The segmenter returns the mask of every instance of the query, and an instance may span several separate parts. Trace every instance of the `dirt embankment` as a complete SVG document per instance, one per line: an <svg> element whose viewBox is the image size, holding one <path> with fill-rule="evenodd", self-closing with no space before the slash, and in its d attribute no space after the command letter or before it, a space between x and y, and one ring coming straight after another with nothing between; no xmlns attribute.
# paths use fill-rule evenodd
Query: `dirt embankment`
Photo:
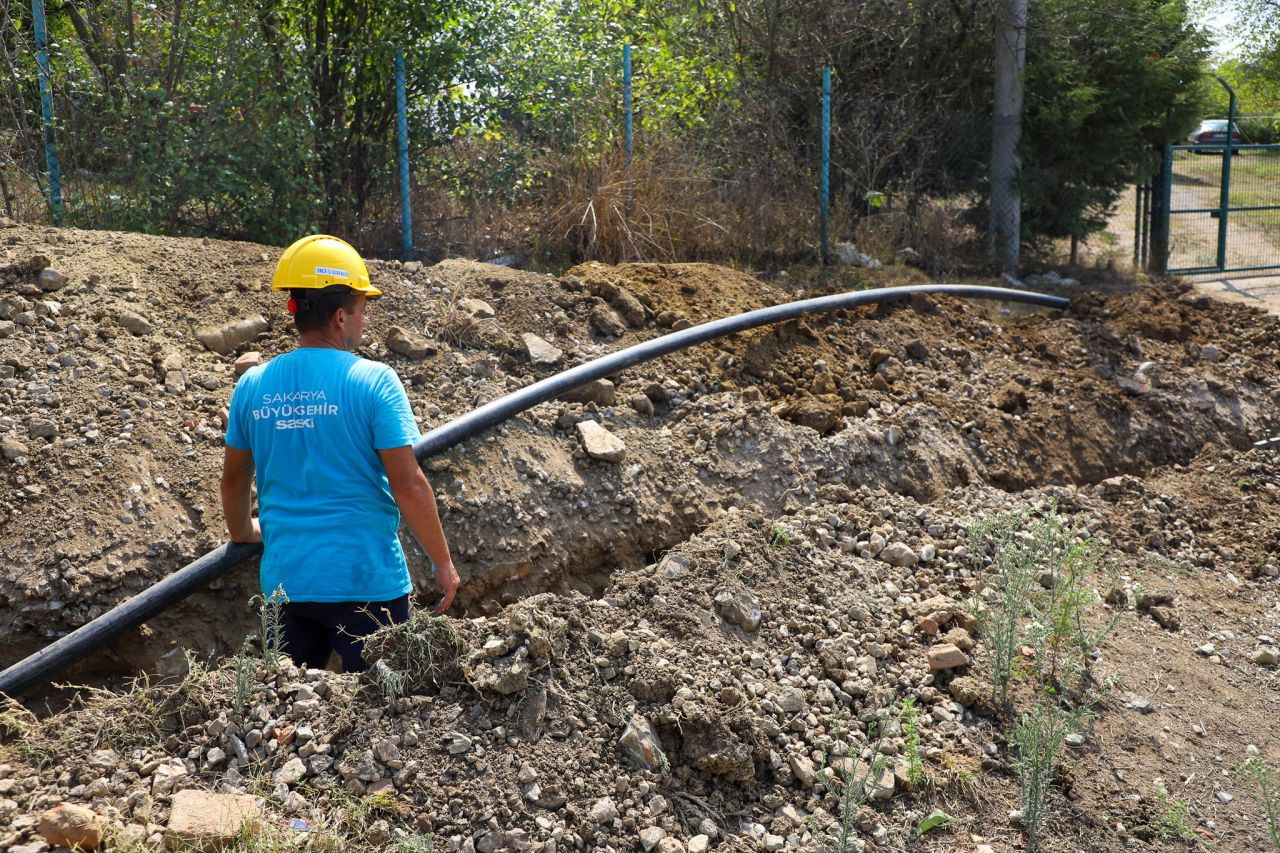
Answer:
<svg viewBox="0 0 1280 853"><path fill-rule="evenodd" d="M806 319L712 343L620 373L577 400L546 404L427 463L465 582L458 629L470 680L404 699L391 715L346 676L294 672L269 683L249 715L229 706L214 681L191 682L160 712L157 737L94 732L93 711L67 719L67 738L0 776L0 819L15 819L66 797L96 804L153 839L168 817L169 799L153 782L160 762L176 760L194 783L267 793L266 808L336 821L326 785L357 795L390 790L400 804L381 829L432 834L465 849L630 849L649 840L747 850L811 844L841 804L814 776L836 759L875 751L869 723L908 696L920 707L930 785L893 784L858 817L860 843L898 850L934 806L962 819L946 832L911 843L938 850L1017 841L1006 816L1017 792L1003 723L926 662L929 650L949 636L979 657L962 611L979 585L965 535L969 518L1051 498L1116 552L1122 589L1171 588L1169 624L1131 609L1094 667L1114 688L1056 790L1070 806L1053 826L1057 849L1117 849L1158 840L1154 777L1192 805L1196 827L1223 849L1248 849L1260 836L1246 797L1220 774L1254 750L1278 763L1263 705L1276 671L1251 656L1275 631L1276 477L1253 441L1278 431L1276 319L1172 287L1107 294L1074 291L1068 312L1013 315L999 306L930 298ZM0 303L0 420L6 488L0 502L0 664L7 664L132 594L222 540L216 491L223 415L234 381L233 360L250 350L269 358L292 346L291 328L267 285L276 250L238 244L9 227L3 232L10 273ZM387 295L373 307L363 354L397 367L424 430L545 375L664 331L796 297L783 286L707 265L583 265L558 278L458 260L430 268L375 262L370 271ZM170 674L187 670L186 648L201 654L234 650L250 625L254 567L246 567L92 661L82 677L144 664ZM616 748L634 714L650 721L668 764L636 769ZM589 456L578 423L594 419L625 444L625 452ZM265 732L306 724L326 761ZM936 635L919 630L920 609L940 595L952 600ZM233 345L200 332L262 317L257 330ZM41 254L69 279L53 290L30 269ZM306 767L298 780L266 782L294 756ZM25 842L32 827L21 822L0 843ZM412 564L424 594L431 590L421 553ZM905 749L901 729L889 736L887 756Z"/></svg>

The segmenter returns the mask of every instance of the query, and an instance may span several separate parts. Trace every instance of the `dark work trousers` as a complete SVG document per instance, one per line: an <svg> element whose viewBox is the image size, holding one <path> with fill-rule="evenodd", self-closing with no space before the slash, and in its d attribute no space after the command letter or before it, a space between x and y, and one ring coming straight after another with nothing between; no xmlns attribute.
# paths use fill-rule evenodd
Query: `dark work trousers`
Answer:
<svg viewBox="0 0 1280 853"><path fill-rule="evenodd" d="M409 617L408 594L398 598L380 602L291 602L284 604L282 609L283 649L297 666L323 669L332 651L336 651L342 660L345 672L363 672L367 667L361 656L364 639L382 626L407 621Z"/></svg>

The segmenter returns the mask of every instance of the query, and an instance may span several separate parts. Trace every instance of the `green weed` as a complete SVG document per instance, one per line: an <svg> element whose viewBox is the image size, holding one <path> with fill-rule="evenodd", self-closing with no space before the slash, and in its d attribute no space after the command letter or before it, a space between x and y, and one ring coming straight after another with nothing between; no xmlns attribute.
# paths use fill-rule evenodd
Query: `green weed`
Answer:
<svg viewBox="0 0 1280 853"><path fill-rule="evenodd" d="M258 603L260 612L260 637L263 661L268 671L274 672L279 667L279 659L283 652L282 607L290 601L282 586L278 586L268 597L255 596L250 603Z"/></svg>
<svg viewBox="0 0 1280 853"><path fill-rule="evenodd" d="M1280 772L1271 769L1260 759L1255 757L1247 760L1236 771L1237 776L1245 786L1250 796L1263 812L1269 839L1276 850L1280 851Z"/></svg>
<svg viewBox="0 0 1280 853"><path fill-rule="evenodd" d="M885 713L876 713L867 720L867 732L871 758L866 763L860 760L848 749L833 762L835 778L828 777L827 785L838 789L840 799L835 835L822 830L811 824L811 830L822 853L846 853L853 849L858 811L868 801L887 765L880 751L885 736L886 718ZM840 735L838 730L834 733L839 741Z"/></svg>
<svg viewBox="0 0 1280 853"><path fill-rule="evenodd" d="M1067 710L1050 701L1037 704L1031 711L1021 715L1015 724L1011 740L1017 754L1016 763L1019 780L1019 797L1022 825L1027 837L1027 850L1033 853L1039 849L1042 828L1051 808L1051 786L1067 735L1079 729L1081 712Z"/></svg>
<svg viewBox="0 0 1280 853"><path fill-rule="evenodd" d="M909 783L914 786L919 785L925 781L926 776L923 763L920 742L919 711L915 704L914 698L907 698L901 703L899 717L903 735L907 777Z"/></svg>
<svg viewBox="0 0 1280 853"><path fill-rule="evenodd" d="M790 544L793 539L793 535L791 531L785 524L778 522L773 522L770 527L767 538L767 543L771 549L777 549Z"/></svg>
<svg viewBox="0 0 1280 853"><path fill-rule="evenodd" d="M1077 541L1076 528L1058 512L1053 501L1038 511L1026 506L1012 513L971 523L968 538L977 555L990 554L991 564L987 590L978 607L979 623L988 642L989 672L996 698L1007 703L1010 681L1019 674L1018 657L1023 644L1035 651L1025 671L1035 676L1041 687L1056 692L1074 689L1088 664L1090 655L1114 629L1123 612L1117 609L1108 620L1094 626L1089 615L1100 597L1090 583L1095 576L1106 575L1118 584L1118 566L1105 547L1091 540Z"/></svg>
<svg viewBox="0 0 1280 853"><path fill-rule="evenodd" d="M1175 839L1185 841L1200 842L1194 830L1194 826L1186 800L1171 797L1162 780L1156 779L1154 785L1154 793L1157 806L1157 811L1151 823L1151 828L1161 839Z"/></svg>

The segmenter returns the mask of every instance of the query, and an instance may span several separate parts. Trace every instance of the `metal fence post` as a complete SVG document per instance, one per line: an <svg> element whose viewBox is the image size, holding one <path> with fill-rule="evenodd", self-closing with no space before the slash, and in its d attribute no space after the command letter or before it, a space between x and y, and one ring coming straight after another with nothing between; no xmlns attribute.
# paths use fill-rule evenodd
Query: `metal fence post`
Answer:
<svg viewBox="0 0 1280 853"><path fill-rule="evenodd" d="M1217 77L1218 81L1226 88L1229 94L1229 105L1225 144L1223 150L1223 160L1222 164L1218 229L1218 243L1216 261L1219 270L1226 269L1226 254L1228 238L1228 217L1230 205L1230 187L1232 159L1233 153L1232 149L1236 100L1235 92L1223 78Z"/></svg>
<svg viewBox="0 0 1280 853"><path fill-rule="evenodd" d="M1148 271L1161 275L1166 274L1169 265L1170 237L1169 233L1172 173L1172 147L1168 142L1162 146L1161 165L1151 199L1150 226L1150 245Z"/></svg>
<svg viewBox="0 0 1280 853"><path fill-rule="evenodd" d="M631 46L628 44L623 47L623 88L624 110L624 141L626 164L629 170L632 164L633 144L632 81Z"/></svg>
<svg viewBox="0 0 1280 853"><path fill-rule="evenodd" d="M48 41L47 24L43 0L32 0L32 8L37 50L38 84L41 103L44 143L49 183L49 204L53 223L60 226L63 218L63 205L59 159L56 150L54 138L53 109L48 52Z"/></svg>
<svg viewBox="0 0 1280 853"><path fill-rule="evenodd" d="M404 260L411 260L413 249L410 188L410 174L408 150L408 134L404 55L402 50L397 49L395 54L396 96L399 172L401 191L402 255Z"/></svg>
<svg viewBox="0 0 1280 853"><path fill-rule="evenodd" d="M829 260L829 179L830 157L830 111L831 89L831 67L824 67L822 82L821 147L820 198L820 212L821 232L820 236L821 262L825 265Z"/></svg>

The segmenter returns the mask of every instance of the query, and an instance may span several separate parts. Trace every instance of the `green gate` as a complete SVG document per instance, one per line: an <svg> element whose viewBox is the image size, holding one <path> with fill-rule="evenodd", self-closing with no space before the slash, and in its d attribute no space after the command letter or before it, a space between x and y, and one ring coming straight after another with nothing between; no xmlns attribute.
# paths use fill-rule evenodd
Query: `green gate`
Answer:
<svg viewBox="0 0 1280 853"><path fill-rule="evenodd" d="M1150 249L1143 244L1139 253L1152 271L1164 274L1191 274L1254 271L1280 269L1280 145L1233 144L1229 136L1223 145L1164 145L1162 168L1148 191L1139 187L1139 217L1142 224L1135 238L1135 248L1144 243L1147 229L1150 233Z"/></svg>

